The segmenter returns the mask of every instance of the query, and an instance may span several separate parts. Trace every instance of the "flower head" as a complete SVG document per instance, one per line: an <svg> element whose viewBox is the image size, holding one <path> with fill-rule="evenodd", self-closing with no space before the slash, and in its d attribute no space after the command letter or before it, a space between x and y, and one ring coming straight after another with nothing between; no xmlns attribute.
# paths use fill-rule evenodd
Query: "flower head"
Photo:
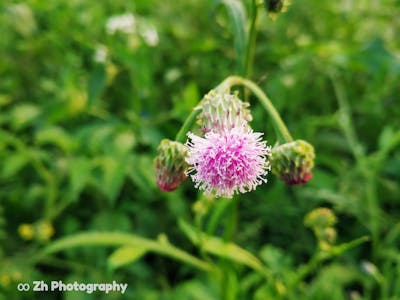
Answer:
<svg viewBox="0 0 400 300"><path fill-rule="evenodd" d="M272 157L271 161L272 171L275 174L288 185L304 184L312 178L312 174L311 171L314 165L314 160L315 156L314 149L312 145L302 140L298 140L277 146L272 149Z"/></svg>
<svg viewBox="0 0 400 300"><path fill-rule="evenodd" d="M204 98L201 104L201 112L198 117L198 121L204 133L206 133L210 131L221 132L245 125L247 127L247 122L251 121L252 117L249 108L249 103L241 101L236 94L224 94L211 90Z"/></svg>
<svg viewBox="0 0 400 300"><path fill-rule="evenodd" d="M243 193L253 190L259 185L267 181L266 176L270 167L267 157L270 156L270 146L266 146L266 142L261 140L262 133L254 132L245 123L241 126L232 128L223 132L219 132L211 131L205 134L204 138L195 135L191 133L187 134L190 140L186 144L189 148L186 162L191 166L187 172L195 183L195 187L205 191L206 195L215 192L216 197L223 197L230 198L236 193Z"/></svg>
<svg viewBox="0 0 400 300"><path fill-rule="evenodd" d="M169 192L175 190L182 182L186 180L187 176L184 172L187 170L188 166L185 160L187 154L187 150L185 146L181 143L165 139L161 141L161 142L158 148L158 155L154 160L154 164L156 169L157 183L160 189L164 191Z"/></svg>

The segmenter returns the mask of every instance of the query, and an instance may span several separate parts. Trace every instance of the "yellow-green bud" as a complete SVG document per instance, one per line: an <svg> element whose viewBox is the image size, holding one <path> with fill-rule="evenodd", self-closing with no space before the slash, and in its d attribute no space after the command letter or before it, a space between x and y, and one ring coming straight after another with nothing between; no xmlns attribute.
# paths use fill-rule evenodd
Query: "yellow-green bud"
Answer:
<svg viewBox="0 0 400 300"><path fill-rule="evenodd" d="M236 94L218 93L212 89L204 98L200 105L201 113L197 116L198 122L204 134L210 131L221 132L245 125L253 119L249 109L249 103L241 101Z"/></svg>
<svg viewBox="0 0 400 300"><path fill-rule="evenodd" d="M316 209L315 209L310 212L305 216L304 221L305 226L312 228L316 228L321 229L332 227L337 221L337 219L335 215L331 209L327 208L318 208Z"/></svg>
<svg viewBox="0 0 400 300"><path fill-rule="evenodd" d="M295 141L276 146L272 150L272 155L271 162L272 172L276 175L288 185L304 184L312 178L312 173L311 171L314 165L315 154L313 146L307 142L302 140L297 140Z"/></svg>
<svg viewBox="0 0 400 300"><path fill-rule="evenodd" d="M30 224L22 224L18 226L18 232L21 237L25 240L32 240L34 236L34 229L32 225Z"/></svg>
<svg viewBox="0 0 400 300"><path fill-rule="evenodd" d="M42 221L36 224L37 239L41 241L49 241L50 239L54 234L54 228L50 222L46 221Z"/></svg>
<svg viewBox="0 0 400 300"><path fill-rule="evenodd" d="M158 185L161 190L168 192L175 190L187 177L185 173L188 167L188 165L185 160L187 154L187 150L186 146L178 142L172 141L167 139L163 139L158 148L158 154L154 160L154 165L156 170L157 182Z"/></svg>
<svg viewBox="0 0 400 300"><path fill-rule="evenodd" d="M324 240L330 244L334 244L336 240L337 234L336 229L333 227L327 227L322 230L320 239L323 240Z"/></svg>

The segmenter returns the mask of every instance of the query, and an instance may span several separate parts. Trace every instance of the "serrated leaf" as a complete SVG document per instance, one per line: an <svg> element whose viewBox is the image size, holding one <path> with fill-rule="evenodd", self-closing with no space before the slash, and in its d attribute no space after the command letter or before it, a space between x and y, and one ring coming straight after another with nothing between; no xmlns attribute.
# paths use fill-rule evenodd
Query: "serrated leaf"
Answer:
<svg viewBox="0 0 400 300"><path fill-rule="evenodd" d="M144 255L146 254L147 250L146 248L142 247L123 246L115 251L108 257L108 261L107 262L109 266L111 269L115 269L134 262L135 261L139 259Z"/></svg>

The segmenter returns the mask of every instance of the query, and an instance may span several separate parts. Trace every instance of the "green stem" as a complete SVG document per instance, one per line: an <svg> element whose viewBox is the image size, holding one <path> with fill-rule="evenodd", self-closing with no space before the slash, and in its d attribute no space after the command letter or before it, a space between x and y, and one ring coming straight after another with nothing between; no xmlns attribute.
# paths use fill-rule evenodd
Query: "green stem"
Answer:
<svg viewBox="0 0 400 300"><path fill-rule="evenodd" d="M191 128L196 120L197 117L201 110L197 107L193 109L193 110L189 115L180 129L175 138L175 141L182 143L184 143L186 140L186 134Z"/></svg>
<svg viewBox="0 0 400 300"><path fill-rule="evenodd" d="M195 107L186 119L184 123L177 134L175 138L175 141L182 143L183 143L187 140L186 136L187 132L189 131L195 122L198 115L200 114L201 110L201 104L204 98L200 101L199 105ZM225 80L219 84L215 89L217 91L229 92L230 88L226 86L225 81L227 80Z"/></svg>
<svg viewBox="0 0 400 300"><path fill-rule="evenodd" d="M250 25L249 37L247 45L247 47L245 65L245 72L244 77L248 78L251 76L252 68L254 57L255 48L257 32L257 26L258 10L256 0L252 0L252 17Z"/></svg>
<svg viewBox="0 0 400 300"><path fill-rule="evenodd" d="M238 203L237 199L234 197L231 199L225 199L222 201L230 201L231 207L230 213L228 218L227 219L224 235L224 242L228 242L232 241L236 228L238 216Z"/></svg>
<svg viewBox="0 0 400 300"><path fill-rule="evenodd" d="M376 176L376 170L372 170L368 162L369 161L362 148L356 133L355 127L352 120L351 115L352 114L345 89L341 80L333 71L328 71L328 75L331 81L338 104L339 109L338 113L339 121L339 125L348 143L356 162L362 173L366 181L367 190L366 195L369 219L369 227L372 237L372 257L376 258L379 245L379 224L378 220L380 207L377 195Z"/></svg>
<svg viewBox="0 0 400 300"><path fill-rule="evenodd" d="M229 76L214 89L218 92L224 93L225 92L229 92L231 87L237 85L241 85L248 88L259 100L271 118L273 123L276 134L281 143L285 143L292 142L293 139L288 130L285 124L269 98L266 95L255 83L249 80L239 76ZM175 140L182 143L186 141L186 134L190 129L196 120L196 116L197 117L201 110L200 106L197 106L190 114L187 118L176 136Z"/></svg>
<svg viewBox="0 0 400 300"><path fill-rule="evenodd" d="M254 57L255 48L256 44L257 28L256 23L257 25L258 10L256 0L252 0L251 8L252 12L252 16L250 25L248 41L247 42L246 54L245 58L244 67L244 74L241 74L246 78L250 78L251 76ZM243 90L244 100L248 102L249 96L249 90L245 88L243 88Z"/></svg>
<svg viewBox="0 0 400 300"><path fill-rule="evenodd" d="M227 201L217 201L212 212L212 214L210 218L209 219L207 226L207 234L211 236L215 234L216 229L222 216L229 204L229 202Z"/></svg>
<svg viewBox="0 0 400 300"><path fill-rule="evenodd" d="M258 98L262 105L264 107L271 118L274 126L274 128L279 140L283 143L293 142L293 139L288 130L286 126L271 101L261 89L253 82L247 79L243 78L239 76L230 76L221 83L219 87L228 89L235 85L242 85L246 87Z"/></svg>
<svg viewBox="0 0 400 300"><path fill-rule="evenodd" d="M231 289L232 287L231 281L233 280L233 276L235 276L231 261L227 260L225 257L220 260L221 269L224 270L221 285L222 295L224 300L228 300L235 299L235 291ZM230 201L230 210L229 215L226 219L226 224L224 230L224 242L227 243L231 242L233 239L234 233L236 229L238 214L237 208L238 204L236 197L231 198L233 199L224 199L220 201Z"/></svg>

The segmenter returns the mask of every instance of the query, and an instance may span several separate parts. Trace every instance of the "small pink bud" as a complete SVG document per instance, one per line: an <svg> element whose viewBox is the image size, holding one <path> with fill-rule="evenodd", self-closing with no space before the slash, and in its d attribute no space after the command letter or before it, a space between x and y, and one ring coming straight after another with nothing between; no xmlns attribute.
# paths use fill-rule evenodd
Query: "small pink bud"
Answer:
<svg viewBox="0 0 400 300"><path fill-rule="evenodd" d="M158 154L154 161L154 165L156 169L157 184L161 190L168 192L175 190L187 177L185 173L189 165L185 162L185 158L187 154L187 148L182 144L178 142L172 141L164 138L161 142L158 148Z"/></svg>
<svg viewBox="0 0 400 300"><path fill-rule="evenodd" d="M314 165L315 153L312 145L302 140L298 140L277 146L272 149L272 157L271 162L272 172L275 174L289 186L300 184L304 184L310 180L313 176L311 172Z"/></svg>

